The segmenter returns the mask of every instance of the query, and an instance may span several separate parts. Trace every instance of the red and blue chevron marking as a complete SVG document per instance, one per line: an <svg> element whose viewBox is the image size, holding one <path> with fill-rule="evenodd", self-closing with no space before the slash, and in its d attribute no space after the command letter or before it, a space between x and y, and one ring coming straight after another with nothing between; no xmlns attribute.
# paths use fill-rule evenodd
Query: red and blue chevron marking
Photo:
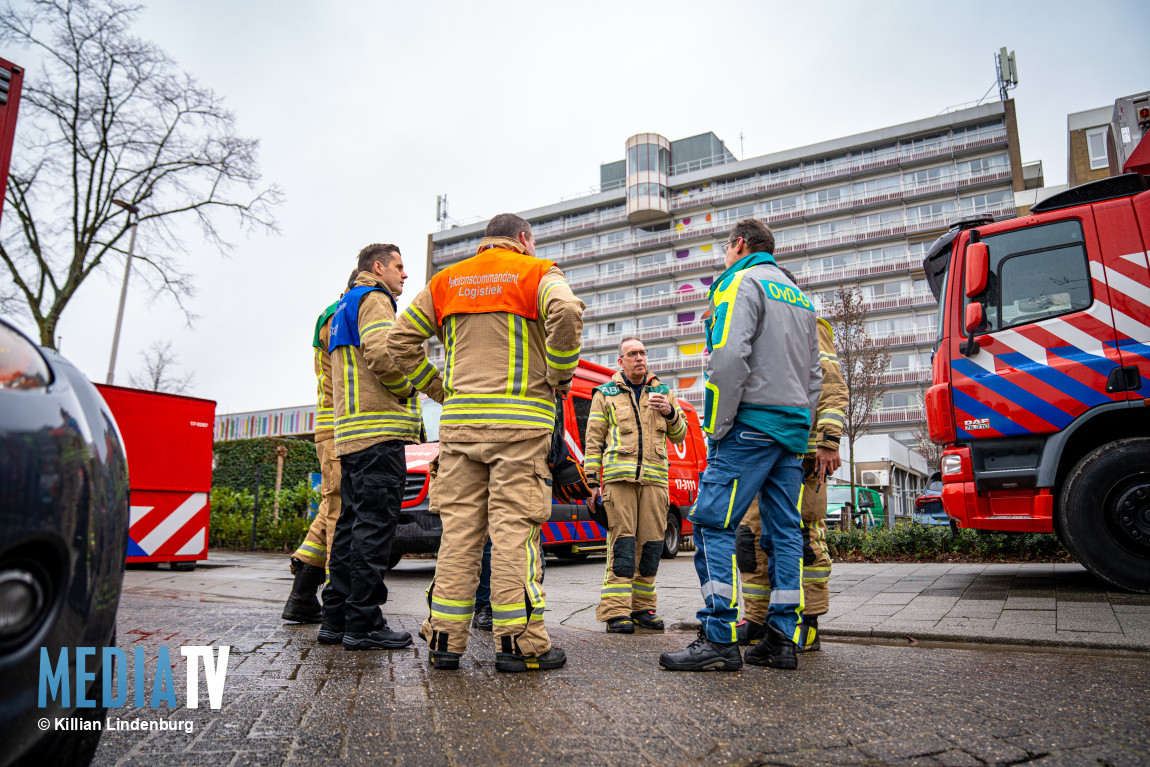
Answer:
<svg viewBox="0 0 1150 767"><path fill-rule="evenodd" d="M545 522L541 526L542 541L544 545L551 544L582 542L597 542L606 540L606 531L596 523L588 521L570 522Z"/></svg>

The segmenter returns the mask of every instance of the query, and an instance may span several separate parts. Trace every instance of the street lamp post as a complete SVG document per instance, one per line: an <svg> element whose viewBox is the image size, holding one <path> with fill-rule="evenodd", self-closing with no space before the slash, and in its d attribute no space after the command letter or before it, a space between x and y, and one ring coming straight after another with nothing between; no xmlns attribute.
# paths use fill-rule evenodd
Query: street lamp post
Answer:
<svg viewBox="0 0 1150 767"><path fill-rule="evenodd" d="M114 370L126 299L138 223L138 207L129 203L114 198L113 203L127 211L130 223L131 231L124 276L121 291L112 345L109 366L106 383L112 385L114 377ZM134 222L130 219L133 215L137 216Z"/></svg>

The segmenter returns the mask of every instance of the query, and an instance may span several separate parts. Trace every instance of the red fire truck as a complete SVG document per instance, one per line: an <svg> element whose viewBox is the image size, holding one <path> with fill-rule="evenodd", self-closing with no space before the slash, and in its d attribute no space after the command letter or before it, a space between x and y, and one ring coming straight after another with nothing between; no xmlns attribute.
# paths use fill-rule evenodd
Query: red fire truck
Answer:
<svg viewBox="0 0 1150 767"><path fill-rule="evenodd" d="M932 245L924 263L929 284L940 303L940 334L933 362L933 384L925 396L930 438L946 447L941 461L943 507L958 526L985 530L1057 533L1070 552L1092 573L1112 586L1150 594L1150 275L1147 255L1150 237L1150 144L1145 139L1126 165L1127 174L1068 189L1031 207L1031 215L997 223L987 220L963 220Z"/></svg>

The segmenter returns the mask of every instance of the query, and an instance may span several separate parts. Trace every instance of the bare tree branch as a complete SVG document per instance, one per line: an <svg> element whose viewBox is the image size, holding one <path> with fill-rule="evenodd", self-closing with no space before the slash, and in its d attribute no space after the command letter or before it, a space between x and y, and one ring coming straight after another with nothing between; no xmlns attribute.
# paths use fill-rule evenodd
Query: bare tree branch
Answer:
<svg viewBox="0 0 1150 767"><path fill-rule="evenodd" d="M144 362L144 370L139 373L132 372L129 377L131 385L137 388L176 394L186 394L194 382L194 373L181 374L178 370L178 355L172 350L170 341L156 341L151 344L148 350L141 351L140 355Z"/></svg>
<svg viewBox="0 0 1150 767"><path fill-rule="evenodd" d="M849 467L851 498L855 498L855 471L854 448L856 440L868 431L871 414L876 411L888 387L883 378L890 361L890 348L876 342L869 336L866 327L866 312L862 295L858 287L844 284L838 287L824 307L824 312L833 329L843 378L848 391L848 403L844 413L843 433L848 443ZM851 515L844 513L840 523L844 530L849 529Z"/></svg>
<svg viewBox="0 0 1150 767"><path fill-rule="evenodd" d="M41 343L52 348L59 319L85 280L109 264L108 255L119 252L128 230L127 214L112 201L119 198L140 208L137 257L151 266L162 293L172 296L189 323L194 318L184 301L195 292L184 255L189 251L175 234L182 221L196 221L205 239L223 252L231 248L220 229L220 214L231 214L242 229L277 231L273 210L282 197L276 186L260 187L258 141L237 135L235 119L216 94L185 73L157 46L130 33L141 7L112 0L35 0L0 10L0 44L25 49L43 61L39 71L28 70L23 87L19 151L14 152L6 200L16 215L6 217L0 235L0 265L10 273L12 288L0 293L0 305L9 308L18 304L39 326Z"/></svg>

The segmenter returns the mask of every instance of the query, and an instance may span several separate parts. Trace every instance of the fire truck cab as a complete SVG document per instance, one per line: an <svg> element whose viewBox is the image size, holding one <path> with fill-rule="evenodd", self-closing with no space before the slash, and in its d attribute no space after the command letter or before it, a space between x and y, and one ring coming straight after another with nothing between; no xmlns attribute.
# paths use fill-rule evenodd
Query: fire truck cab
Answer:
<svg viewBox="0 0 1150 767"><path fill-rule="evenodd" d="M941 461L943 507L958 526L995 531L1054 532L1089 571L1113 586L1150 594L1150 276L1147 257L1150 228L1150 177L1135 172L1072 188L1032 206L1031 215L1005 221L971 220L959 222L933 245L924 262L929 283L939 302L939 336L933 361L933 383L925 397L930 438L946 447Z"/></svg>

